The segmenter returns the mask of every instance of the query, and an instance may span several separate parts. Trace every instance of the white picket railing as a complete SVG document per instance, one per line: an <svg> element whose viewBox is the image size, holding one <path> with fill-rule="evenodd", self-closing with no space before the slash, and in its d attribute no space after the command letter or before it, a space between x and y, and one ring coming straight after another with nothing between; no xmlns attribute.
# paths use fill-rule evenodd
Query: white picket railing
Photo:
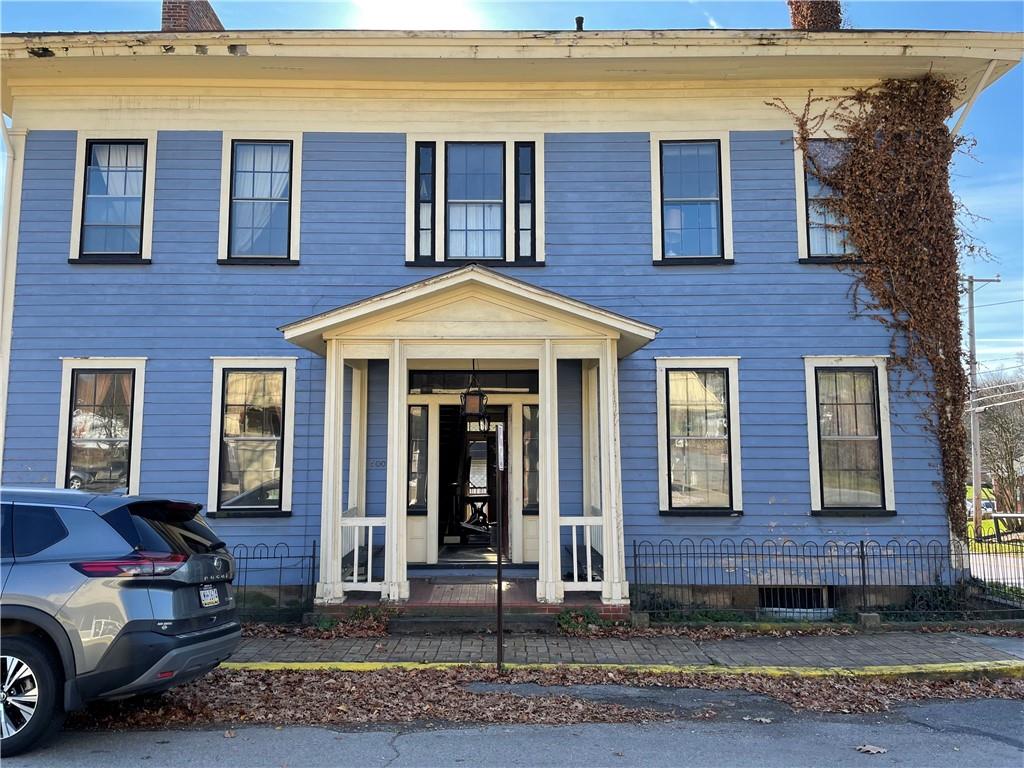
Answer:
<svg viewBox="0 0 1024 768"><path fill-rule="evenodd" d="M341 521L341 553L342 559L351 552L351 573L342 583L343 591L381 591L382 581L373 581L374 528L385 528L385 518L360 516L358 508L351 508L343 514ZM363 577L359 578L362 570Z"/></svg>
<svg viewBox="0 0 1024 768"><path fill-rule="evenodd" d="M593 561L594 545L600 547L603 519L599 510L591 509L592 514L583 516L559 516L559 531L566 527L570 529L571 544L572 580L563 580L563 590L570 591L600 590L603 586L600 577L594 573ZM584 556L585 566L581 575L580 571L580 549L581 545Z"/></svg>

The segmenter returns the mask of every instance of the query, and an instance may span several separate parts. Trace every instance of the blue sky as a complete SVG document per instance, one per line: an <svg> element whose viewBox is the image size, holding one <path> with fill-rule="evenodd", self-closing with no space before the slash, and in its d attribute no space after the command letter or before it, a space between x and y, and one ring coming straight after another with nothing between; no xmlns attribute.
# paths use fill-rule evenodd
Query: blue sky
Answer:
<svg viewBox="0 0 1024 768"><path fill-rule="evenodd" d="M321 2L285 2L281 0L214 0L214 6L227 29L339 28L569 29L576 15L585 15L587 28L767 28L788 26L788 13L784 0L749 2L570 0L325 0ZM991 261L966 261L964 269L980 276L1001 275L1004 282L984 287L977 293L979 350L984 369L1024 378L1024 74L1020 65L981 95L963 130L979 141L973 157L957 159L952 186L973 213L985 218L971 228L991 254ZM931 29L1024 31L1024 2L845 2L847 26L865 29ZM0 27L3 31L105 31L158 29L160 20L160 0L55 2L47 0L1 0Z"/></svg>

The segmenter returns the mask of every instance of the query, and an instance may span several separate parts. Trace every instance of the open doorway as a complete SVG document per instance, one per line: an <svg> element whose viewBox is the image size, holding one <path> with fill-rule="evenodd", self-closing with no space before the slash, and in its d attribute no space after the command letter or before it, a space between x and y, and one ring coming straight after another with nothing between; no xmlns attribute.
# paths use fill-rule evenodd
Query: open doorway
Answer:
<svg viewBox="0 0 1024 768"><path fill-rule="evenodd" d="M495 563L497 558L498 536L497 515L500 507L502 538L500 544L503 557L509 557L508 491L507 472L499 476L497 469L497 425L505 424L505 452L508 456L508 406L487 406L489 424L485 425L463 419L458 405L441 405L439 415L438 511L438 561L446 563Z"/></svg>

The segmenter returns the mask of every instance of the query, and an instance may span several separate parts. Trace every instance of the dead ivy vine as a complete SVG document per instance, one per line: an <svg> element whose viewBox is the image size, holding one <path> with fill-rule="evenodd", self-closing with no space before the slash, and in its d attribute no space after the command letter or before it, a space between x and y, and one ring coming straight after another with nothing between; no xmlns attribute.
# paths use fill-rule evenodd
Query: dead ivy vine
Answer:
<svg viewBox="0 0 1024 768"><path fill-rule="evenodd" d="M966 529L965 488L967 477L966 435L962 416L968 396L968 382L962 365L959 275L959 255L978 251L958 219L964 212L949 188L949 168L955 152L970 150L971 140L952 134L944 121L950 116L958 85L931 75L915 80L886 80L871 88L853 89L839 97L816 97L811 93L799 114L778 98L767 103L790 114L796 123L796 142L808 160L808 173L838 193L823 203L845 226L848 239L856 250L856 257L836 265L853 276L852 296L855 312L873 317L891 331L891 361L924 381L933 407L924 414L940 448L943 490L951 530L958 534ZM846 150L830 163L815 161L808 142L823 136L843 138Z"/></svg>

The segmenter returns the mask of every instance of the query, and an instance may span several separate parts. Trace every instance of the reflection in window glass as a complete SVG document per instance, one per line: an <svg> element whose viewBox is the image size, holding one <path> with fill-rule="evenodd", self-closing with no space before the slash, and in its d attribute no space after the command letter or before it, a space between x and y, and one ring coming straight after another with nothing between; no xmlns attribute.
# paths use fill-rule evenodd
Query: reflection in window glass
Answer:
<svg viewBox="0 0 1024 768"><path fill-rule="evenodd" d="M882 472L876 373L874 368L851 369L819 368L816 372L818 405L819 437L823 507L882 507Z"/></svg>
<svg viewBox="0 0 1024 768"><path fill-rule="evenodd" d="M106 493L118 488L127 488L129 481L131 430L134 381L134 370L101 370L77 369L72 372L72 397L67 469L65 487Z"/></svg>
<svg viewBox="0 0 1024 768"><path fill-rule="evenodd" d="M500 143L449 143L447 147L447 163L446 182L448 257L455 259L504 259L504 145Z"/></svg>
<svg viewBox="0 0 1024 768"><path fill-rule="evenodd" d="M407 507L425 509L427 502L428 421L428 408L424 406L410 406L409 411L408 433L409 437L408 454L408 486Z"/></svg>
<svg viewBox="0 0 1024 768"><path fill-rule="evenodd" d="M807 199L807 219L809 239L809 255L819 257L840 257L854 255L856 250L848 238L845 220L827 207L826 202L836 197L837 193L833 189L819 181L809 169L813 165L821 171L830 171L841 161L847 146L843 141L818 139L810 141L807 149L808 155L805 173L805 179Z"/></svg>
<svg viewBox="0 0 1024 768"><path fill-rule="evenodd" d="M523 405L523 505L524 509L536 510L539 505L539 416L538 405Z"/></svg>
<svg viewBox="0 0 1024 768"><path fill-rule="evenodd" d="M292 142L251 142L235 141L233 145L232 168L232 189L229 257L270 257L287 258L289 254L289 243Z"/></svg>
<svg viewBox="0 0 1024 768"><path fill-rule="evenodd" d="M661 146L663 253L664 257L718 257L723 255L722 245L719 146L717 141L663 142Z"/></svg>
<svg viewBox="0 0 1024 768"><path fill-rule="evenodd" d="M670 504L672 508L730 508L731 492L727 371L723 369L668 370L668 440Z"/></svg>
<svg viewBox="0 0 1024 768"><path fill-rule="evenodd" d="M285 372L281 369L235 369L224 372L222 432L219 487L219 507L224 508L281 508L281 480L283 460L283 435Z"/></svg>
<svg viewBox="0 0 1024 768"><path fill-rule="evenodd" d="M146 142L88 142L82 227L81 255L141 255L141 240Z"/></svg>

